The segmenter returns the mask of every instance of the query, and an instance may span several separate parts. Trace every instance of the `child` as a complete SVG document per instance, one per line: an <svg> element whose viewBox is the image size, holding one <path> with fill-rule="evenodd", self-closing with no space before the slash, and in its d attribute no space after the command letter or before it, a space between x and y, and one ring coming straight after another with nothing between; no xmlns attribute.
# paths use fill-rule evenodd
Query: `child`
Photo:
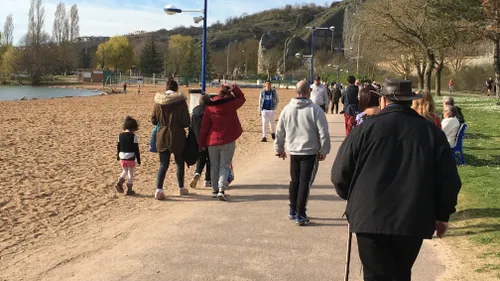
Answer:
<svg viewBox="0 0 500 281"><path fill-rule="evenodd" d="M190 184L191 188L195 189L201 176L204 167L206 166L205 179L205 187L211 187L210 162L208 152L209 151L205 150L200 152L200 156L197 162L196 167L196 173L194 178ZM202 95L199 100L199 105L194 108L192 114L191 128L196 136L196 140L199 141L199 137L203 115L205 110L205 106L210 103L210 97L207 95Z"/></svg>
<svg viewBox="0 0 500 281"><path fill-rule="evenodd" d="M141 93L141 86L139 83L138 88L138 95L142 94Z"/></svg>
<svg viewBox="0 0 500 281"><path fill-rule="evenodd" d="M138 143L138 137L134 134L138 129L138 122L130 116L126 116L124 121L123 128L124 132L119 135L117 146L117 160L119 160L123 171L116 185L116 190L121 193L124 193L123 184L125 182L125 178L128 174L127 190L125 195L133 195L136 193L132 190L133 184L134 173L135 167L135 162L137 159L137 164L141 166L140 153Z"/></svg>

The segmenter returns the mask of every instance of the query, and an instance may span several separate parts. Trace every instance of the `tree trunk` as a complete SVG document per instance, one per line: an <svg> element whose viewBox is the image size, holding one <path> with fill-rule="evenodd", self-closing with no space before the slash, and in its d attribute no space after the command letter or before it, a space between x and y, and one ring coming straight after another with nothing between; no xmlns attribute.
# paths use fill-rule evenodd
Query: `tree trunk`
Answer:
<svg viewBox="0 0 500 281"><path fill-rule="evenodd" d="M429 50L428 49L426 53L427 57L427 66L425 72L425 81L424 90L427 91L431 91L432 85L432 75L436 61L434 53Z"/></svg>
<svg viewBox="0 0 500 281"><path fill-rule="evenodd" d="M436 79L435 84L436 82L436 89L435 87L436 92L436 96L441 96L441 77L442 71L444 67L444 59L440 59L440 60L437 64L436 72L435 75Z"/></svg>
<svg viewBox="0 0 500 281"><path fill-rule="evenodd" d="M422 90L424 87L424 74L426 65L425 63L421 63L419 62L416 66L417 69L418 81L419 90Z"/></svg>
<svg viewBox="0 0 500 281"><path fill-rule="evenodd" d="M496 98L499 99L500 97L500 36L497 37L494 43L495 47L494 57L495 73L496 94Z"/></svg>

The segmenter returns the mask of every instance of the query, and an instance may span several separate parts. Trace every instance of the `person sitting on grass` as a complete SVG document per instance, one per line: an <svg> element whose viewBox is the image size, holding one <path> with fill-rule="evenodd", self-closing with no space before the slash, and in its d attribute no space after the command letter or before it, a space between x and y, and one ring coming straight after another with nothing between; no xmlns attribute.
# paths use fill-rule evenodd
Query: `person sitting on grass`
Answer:
<svg viewBox="0 0 500 281"><path fill-rule="evenodd" d="M135 167L135 161L139 165L141 165L140 154L138 143L138 137L134 134L138 129L138 122L130 116L126 116L124 121L123 128L124 131L120 134L118 138L117 149L117 160L119 160L123 171L118 180L116 186L116 190L120 193L124 193L123 184L125 182L125 178L128 174L127 190L124 195L134 195L135 193L132 188L133 188L133 183Z"/></svg>
<svg viewBox="0 0 500 281"><path fill-rule="evenodd" d="M361 112L356 117L356 126L358 126L364 121L376 115L381 111L379 101L380 97L376 88L371 85L369 85L364 88L360 90L359 99L359 103Z"/></svg>
<svg viewBox="0 0 500 281"><path fill-rule="evenodd" d="M456 106L454 102L454 98L450 96L446 96L444 97L443 98L443 108L445 108L447 106L453 106L455 109L456 117L460 123L460 124L464 124L465 123L464 116L462 112L460 107Z"/></svg>
<svg viewBox="0 0 500 281"><path fill-rule="evenodd" d="M456 108L452 106L445 106L443 112L444 119L442 121L442 129L444 132L450 145L450 147L454 147L456 143L457 134L459 130L460 126L460 122L459 121L456 117Z"/></svg>
<svg viewBox="0 0 500 281"><path fill-rule="evenodd" d="M195 189L201 176L202 171L206 166L205 177L205 187L211 187L211 177L210 160L209 155L207 150L201 150L199 158L196 164L196 170L195 175L193 179L190 184L191 188ZM197 142L199 143L200 136L200 132L202 121L206 106L211 102L209 95L202 95L199 100L199 105L194 108L192 112L191 127L196 137Z"/></svg>

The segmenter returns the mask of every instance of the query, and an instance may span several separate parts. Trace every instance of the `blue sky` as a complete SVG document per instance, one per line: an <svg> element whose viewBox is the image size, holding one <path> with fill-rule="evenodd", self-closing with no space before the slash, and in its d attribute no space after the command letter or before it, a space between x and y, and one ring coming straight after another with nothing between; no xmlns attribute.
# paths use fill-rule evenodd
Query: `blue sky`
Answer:
<svg viewBox="0 0 500 281"><path fill-rule="evenodd" d="M203 7L203 1L197 0L166 0L162 1L154 0L63 0L68 11L71 5L78 4L80 19L80 35L93 36L108 36L121 35L141 30L148 31L153 31L163 28L170 29L182 25L187 26L194 25L192 17L198 14L189 13L167 16L162 9L165 5L171 4L182 9L198 9ZM263 0L208 0L208 23L210 24L218 20L222 21L231 16L239 16L246 12L250 14L264 10L297 3L295 0L277 0L273 1ZM7 15L12 13L14 22L14 42L16 45L27 30L28 14L31 0L0 0L0 28L2 29ZM45 30L51 35L55 9L60 0L42 0L45 8Z"/></svg>

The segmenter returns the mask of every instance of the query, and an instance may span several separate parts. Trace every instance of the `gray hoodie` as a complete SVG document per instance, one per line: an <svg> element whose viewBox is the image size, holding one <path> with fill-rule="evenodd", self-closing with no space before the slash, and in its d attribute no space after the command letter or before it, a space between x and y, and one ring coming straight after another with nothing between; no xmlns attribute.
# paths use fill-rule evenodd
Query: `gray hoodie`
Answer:
<svg viewBox="0 0 500 281"><path fill-rule="evenodd" d="M282 111L278 122L276 134L275 149L277 153L285 152L285 141L287 149L291 155L313 155L317 154L326 155L330 153L330 138L327 119L323 110L318 105L313 103L310 99L302 98L293 98L290 102Z"/></svg>

